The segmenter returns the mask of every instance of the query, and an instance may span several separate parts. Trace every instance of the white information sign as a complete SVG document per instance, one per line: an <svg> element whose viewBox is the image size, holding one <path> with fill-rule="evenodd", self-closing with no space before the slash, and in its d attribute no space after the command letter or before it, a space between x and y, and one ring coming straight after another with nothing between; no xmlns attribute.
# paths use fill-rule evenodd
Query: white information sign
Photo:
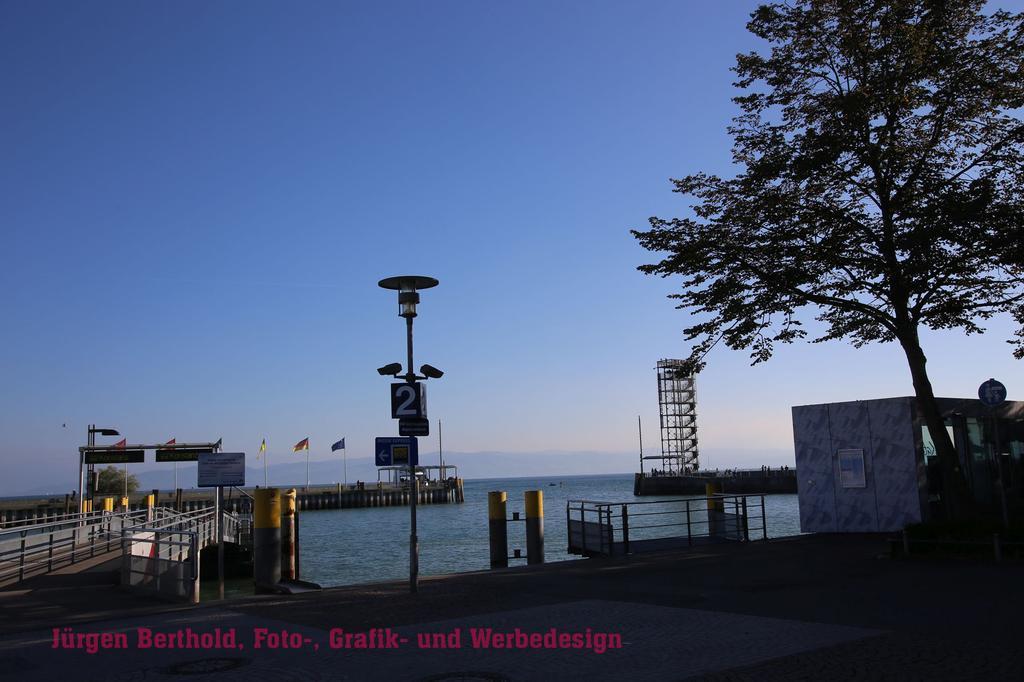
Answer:
<svg viewBox="0 0 1024 682"><path fill-rule="evenodd" d="M245 452L220 452L218 453L200 453L198 461L198 487L245 486Z"/></svg>
<svg viewBox="0 0 1024 682"><path fill-rule="evenodd" d="M839 462L840 482L841 487L846 488L866 488L866 476L864 455L862 449L844 449L837 452Z"/></svg>

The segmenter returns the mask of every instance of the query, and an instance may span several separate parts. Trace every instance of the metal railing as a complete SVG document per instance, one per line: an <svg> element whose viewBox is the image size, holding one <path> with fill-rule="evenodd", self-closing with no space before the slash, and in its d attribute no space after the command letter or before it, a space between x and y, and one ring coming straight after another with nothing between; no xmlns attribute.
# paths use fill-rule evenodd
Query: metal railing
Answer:
<svg viewBox="0 0 1024 682"><path fill-rule="evenodd" d="M77 512L61 513L37 512L20 519L0 520L0 531L32 525L40 525L58 523L69 520L83 517L89 515ZM97 511L88 513L98 515L110 512Z"/></svg>
<svg viewBox="0 0 1024 682"><path fill-rule="evenodd" d="M217 515L213 507L181 513L169 508L155 507L131 512L96 512L63 515L60 520L26 525L0 530L0 586L13 584L90 558L117 551L122 555L122 584L194 601L198 601L199 555L203 548L218 541ZM222 512L220 517L223 527L220 531L225 541L243 543L252 541L252 520L250 515Z"/></svg>
<svg viewBox="0 0 1024 682"><path fill-rule="evenodd" d="M195 531L174 522L155 528L137 528L130 531L124 539L121 576L121 585L134 589L197 602L199 591L199 559L204 533L203 528L208 524L212 527L213 519L193 519Z"/></svg>
<svg viewBox="0 0 1024 682"><path fill-rule="evenodd" d="M217 529L217 514L213 508L180 514L170 509L155 510L153 521L146 525L128 529L125 534L121 581L122 585L172 598L198 602L200 571L199 559L202 549L217 542L221 532L225 541L242 542L251 535L251 519L228 512L221 512L222 529Z"/></svg>
<svg viewBox="0 0 1024 682"><path fill-rule="evenodd" d="M566 506L569 553L584 555L617 555L719 542L747 542L753 539L767 539L766 519L763 494L751 495L716 495L709 497L617 502L570 500Z"/></svg>
<svg viewBox="0 0 1024 682"><path fill-rule="evenodd" d="M0 531L0 585L16 582L97 556L120 548L120 539L127 528L145 522L148 513L144 510L129 512L93 512L82 514L68 514L58 521L17 526Z"/></svg>

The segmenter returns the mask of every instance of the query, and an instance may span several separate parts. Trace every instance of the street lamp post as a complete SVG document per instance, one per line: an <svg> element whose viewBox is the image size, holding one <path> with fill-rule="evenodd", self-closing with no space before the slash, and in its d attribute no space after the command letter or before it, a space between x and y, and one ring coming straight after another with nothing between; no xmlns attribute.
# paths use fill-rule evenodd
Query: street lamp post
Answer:
<svg viewBox="0 0 1024 682"><path fill-rule="evenodd" d="M407 355L407 370L405 375L399 375L400 364L393 376L403 379L415 388L419 379L426 379L428 375L421 377L415 374L413 360L413 318L417 316L416 307L419 301L419 290L435 287L439 282L435 278L420 276L398 276L379 280L379 287L398 291L399 315L406 319ZM418 588L418 560L419 554L417 526L418 478L416 474L416 465L411 454L417 448L410 448L409 469L410 495L409 585L411 593L416 593ZM440 377L441 371L425 366L432 371L430 375ZM384 374L388 366L377 371ZM420 395L417 390L414 395Z"/></svg>
<svg viewBox="0 0 1024 682"><path fill-rule="evenodd" d="M85 466L85 453L80 453L80 459L78 495L79 499L79 512L81 513L84 509L85 498L84 493L87 486L87 480L83 481L83 475L88 479L94 469L94 465L90 464L87 469ZM95 435L98 434L106 436L117 436L121 434L116 429L104 428L98 428L93 424L89 424L87 431L87 443L90 448L95 446ZM92 496L90 493L90 500Z"/></svg>

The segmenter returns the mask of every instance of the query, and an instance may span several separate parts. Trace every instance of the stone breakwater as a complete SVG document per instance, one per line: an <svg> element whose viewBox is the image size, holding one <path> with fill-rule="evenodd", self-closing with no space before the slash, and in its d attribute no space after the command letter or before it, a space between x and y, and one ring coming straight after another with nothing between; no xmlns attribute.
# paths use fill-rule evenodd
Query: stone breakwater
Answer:
<svg viewBox="0 0 1024 682"><path fill-rule="evenodd" d="M346 485L338 484L296 487L299 511L307 510L405 506L411 503L411 491L406 487L384 484L367 483ZM32 498L12 498L0 499L0 528L37 522L44 523L58 520L63 516L77 511L77 500L73 495L51 496ZM129 510L146 509L148 495L153 495L154 505L173 508L182 511L193 511L214 506L215 489L187 490L180 489L175 491L157 490L138 491L129 496ZM464 484L462 478L451 478L443 481L433 481L420 485L417 504L459 504L464 502ZM252 494L256 488L225 489L225 507L228 511L245 514L252 513ZM118 509L121 499L120 495L99 495L94 499L93 510L104 510L103 499L111 499L113 508Z"/></svg>

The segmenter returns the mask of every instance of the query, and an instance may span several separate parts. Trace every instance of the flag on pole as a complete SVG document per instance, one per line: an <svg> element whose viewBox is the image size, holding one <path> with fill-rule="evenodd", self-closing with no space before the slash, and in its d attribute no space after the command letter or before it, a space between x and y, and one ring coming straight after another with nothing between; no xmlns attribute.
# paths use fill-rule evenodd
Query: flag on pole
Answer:
<svg viewBox="0 0 1024 682"><path fill-rule="evenodd" d="M262 454L266 452L266 444L265 437L262 441L257 454L256 458L258 461L261 457L261 453Z"/></svg>
<svg viewBox="0 0 1024 682"><path fill-rule="evenodd" d="M307 437L296 444L293 448L293 452L299 452L304 450L309 451L309 438Z"/></svg>
<svg viewBox="0 0 1024 682"><path fill-rule="evenodd" d="M331 446L331 452L335 451L345 449L345 438L338 441Z"/></svg>
<svg viewBox="0 0 1024 682"><path fill-rule="evenodd" d="M124 438L121 440L112 447L116 448L120 448L122 449L126 448L126 438Z"/></svg>

